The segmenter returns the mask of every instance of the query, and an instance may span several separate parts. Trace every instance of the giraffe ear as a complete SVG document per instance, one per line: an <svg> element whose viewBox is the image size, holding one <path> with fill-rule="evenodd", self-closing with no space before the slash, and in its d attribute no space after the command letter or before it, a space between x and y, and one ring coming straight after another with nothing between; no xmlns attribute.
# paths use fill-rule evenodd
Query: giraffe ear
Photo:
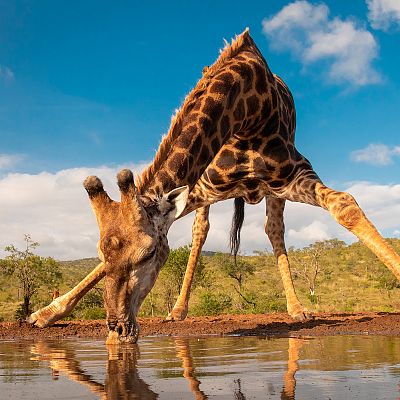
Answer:
<svg viewBox="0 0 400 400"><path fill-rule="evenodd" d="M188 199L189 191L189 186L183 186L178 188L174 189L165 195L163 197L160 202L160 210L163 216L172 221L179 217L185 208Z"/></svg>

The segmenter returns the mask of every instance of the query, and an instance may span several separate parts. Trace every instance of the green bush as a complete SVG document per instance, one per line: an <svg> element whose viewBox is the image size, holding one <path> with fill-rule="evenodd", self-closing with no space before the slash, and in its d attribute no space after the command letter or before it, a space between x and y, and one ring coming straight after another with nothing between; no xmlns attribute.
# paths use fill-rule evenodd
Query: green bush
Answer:
<svg viewBox="0 0 400 400"><path fill-rule="evenodd" d="M257 305L255 311L257 313L281 312L286 312L286 302L279 299L270 299L261 302L257 302Z"/></svg>
<svg viewBox="0 0 400 400"><path fill-rule="evenodd" d="M232 299L228 295L222 294L216 294L208 292L204 292L200 297L199 302L195 308L195 315L215 315L227 310L231 307L232 303Z"/></svg>
<svg viewBox="0 0 400 400"><path fill-rule="evenodd" d="M314 304L318 304L318 298L316 294L310 294L309 293L308 298L311 304L316 305Z"/></svg>
<svg viewBox="0 0 400 400"><path fill-rule="evenodd" d="M99 307L90 307L92 308L88 308L84 309L81 313L82 317L82 319L88 320L92 320L105 319L106 317L106 313L104 309L105 308Z"/></svg>
<svg viewBox="0 0 400 400"><path fill-rule="evenodd" d="M25 320L27 316L25 311L24 304L22 303L20 303L15 311L14 316L14 318L16 321Z"/></svg>

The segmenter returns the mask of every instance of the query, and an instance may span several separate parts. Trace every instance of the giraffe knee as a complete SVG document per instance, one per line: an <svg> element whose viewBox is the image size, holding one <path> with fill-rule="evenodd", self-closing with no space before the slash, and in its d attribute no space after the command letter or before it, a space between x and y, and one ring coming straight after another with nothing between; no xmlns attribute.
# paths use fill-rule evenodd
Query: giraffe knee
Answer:
<svg viewBox="0 0 400 400"><path fill-rule="evenodd" d="M330 208L334 215L336 220L343 226L348 229L351 230L363 219L364 215L353 196L346 192L342 192L337 194L336 198Z"/></svg>

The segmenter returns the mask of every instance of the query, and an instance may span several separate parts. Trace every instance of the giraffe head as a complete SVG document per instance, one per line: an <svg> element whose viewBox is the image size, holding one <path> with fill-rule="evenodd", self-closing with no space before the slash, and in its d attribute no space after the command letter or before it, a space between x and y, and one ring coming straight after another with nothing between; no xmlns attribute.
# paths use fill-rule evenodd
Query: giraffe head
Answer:
<svg viewBox="0 0 400 400"><path fill-rule="evenodd" d="M126 169L119 172L117 178L121 196L121 202L113 201L106 193L99 178L91 176L85 179L84 186L88 194L96 217L100 232L100 239L98 243L98 250L99 258L104 262L106 274L104 293L104 302L107 314L107 323L109 330L109 337L108 342L136 342L138 335L138 327L136 317L140 305L154 284L160 268L165 262L169 252L167 233L173 221L178 217L185 207L189 190L187 186L177 188L155 201L150 201L139 194L136 188L132 172Z"/></svg>

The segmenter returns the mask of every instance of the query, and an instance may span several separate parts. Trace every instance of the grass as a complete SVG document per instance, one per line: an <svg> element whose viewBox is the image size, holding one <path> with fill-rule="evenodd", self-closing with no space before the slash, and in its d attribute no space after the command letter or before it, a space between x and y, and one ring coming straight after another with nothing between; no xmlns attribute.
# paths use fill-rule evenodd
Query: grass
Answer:
<svg viewBox="0 0 400 400"><path fill-rule="evenodd" d="M300 300L305 307L314 312L349 312L376 311L391 312L400 310L400 284L382 263L362 244L356 243L349 246L339 243L338 247L331 247L332 243L326 243L318 261L320 269L315 284L315 298L311 297L308 283L301 273L302 264L300 260L309 260L311 248L289 252L293 274L294 285ZM280 276L273 255L266 253L262 253L256 256L244 256L240 258L254 268L248 268L249 273L244 276L239 296L237 281L228 276L224 263L228 255L206 255L201 259L204 265L201 275L192 291L189 306L189 315L210 315L224 313L255 313L284 312L286 308L286 300ZM177 298L179 283L183 276L172 275L170 271L162 270L152 292L145 300L139 315L144 316L157 315L165 317ZM59 263L63 276L63 280L59 288L63 294L76 284L91 270L97 265L98 259L85 259ZM0 319L12 321L20 302L16 282L5 277L0 277ZM80 319L97 319L105 316L102 306L101 283L97 291L92 291L77 308L72 317ZM40 292L33 300L35 310L51 301L51 293ZM389 239L396 251L400 252L400 239Z"/></svg>

